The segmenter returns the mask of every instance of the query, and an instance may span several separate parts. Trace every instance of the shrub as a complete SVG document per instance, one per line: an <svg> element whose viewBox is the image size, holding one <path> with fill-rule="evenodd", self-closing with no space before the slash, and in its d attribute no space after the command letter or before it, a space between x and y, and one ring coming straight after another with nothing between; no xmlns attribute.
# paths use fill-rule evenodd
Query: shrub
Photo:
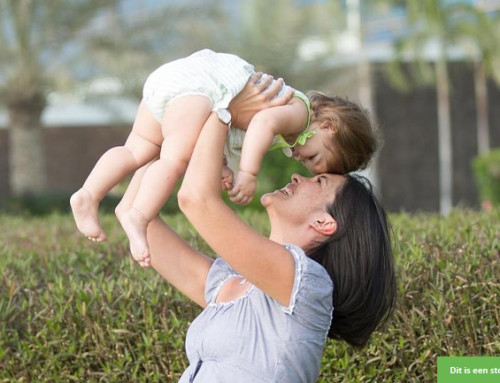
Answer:
<svg viewBox="0 0 500 383"><path fill-rule="evenodd" d="M54 214L41 217L0 216L0 378L0 382L108 382L177 382L187 363L184 347L185 331L200 309L188 301L151 270L140 269L131 259L125 237L113 215L103 215L101 222L109 238L108 243L94 244L77 234L72 217L68 215ZM500 356L500 282L500 223L498 210L483 212L456 210L445 218L430 214L409 215L405 214L391 215L394 237L399 293L397 310L384 329L375 333L364 350L356 350L341 342L331 340L326 344L319 383L350 382L435 383L438 356ZM167 223L193 246L211 255L210 249L180 214L166 216ZM239 214L261 233L267 233L269 224L265 214L249 209Z"/></svg>
<svg viewBox="0 0 500 383"><path fill-rule="evenodd" d="M475 177L478 186L480 198L482 202L489 202L494 206L500 206L500 148L497 148L477 157L473 161L473 165Z"/></svg>

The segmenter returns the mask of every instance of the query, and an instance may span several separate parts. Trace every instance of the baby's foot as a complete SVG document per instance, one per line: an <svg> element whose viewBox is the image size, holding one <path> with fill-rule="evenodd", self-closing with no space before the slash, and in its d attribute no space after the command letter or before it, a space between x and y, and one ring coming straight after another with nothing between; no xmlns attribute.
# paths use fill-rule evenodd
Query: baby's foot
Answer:
<svg viewBox="0 0 500 383"><path fill-rule="evenodd" d="M132 208L125 214L123 216L120 222L130 242L130 250L133 257L136 261L142 262L150 259L149 249L147 242L147 229L148 221L140 211Z"/></svg>
<svg viewBox="0 0 500 383"><path fill-rule="evenodd" d="M143 259L144 260L138 262L140 266L144 268L148 268L151 267L151 258L150 257Z"/></svg>
<svg viewBox="0 0 500 383"><path fill-rule="evenodd" d="M99 224L98 215L98 210L99 202L92 198L91 194L85 189L81 188L71 196L70 203L75 221L78 229L80 232L94 242L101 242L106 240L107 238Z"/></svg>

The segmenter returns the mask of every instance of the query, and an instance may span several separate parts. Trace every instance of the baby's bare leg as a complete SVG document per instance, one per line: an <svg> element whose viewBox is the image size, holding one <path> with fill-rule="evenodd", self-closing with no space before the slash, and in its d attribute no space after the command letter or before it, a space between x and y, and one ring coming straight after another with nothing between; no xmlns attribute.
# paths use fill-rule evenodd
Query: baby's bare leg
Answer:
<svg viewBox="0 0 500 383"><path fill-rule="evenodd" d="M121 221L123 217L131 208L136 195L137 195L138 190L146 169L150 164L146 164L135 172L122 198L118 204L115 209L115 214L119 221Z"/></svg>
<svg viewBox="0 0 500 383"><path fill-rule="evenodd" d="M142 179L147 168L151 164L147 164L142 167L135 172L120 202L115 209L115 213L120 223L122 222L123 217L131 208L136 195L139 189ZM151 258L148 257L138 263L143 267L151 267Z"/></svg>
<svg viewBox="0 0 500 383"><path fill-rule="evenodd" d="M116 184L133 171L158 156L162 139L161 126L154 118L149 110L141 103L131 132L124 146L116 147L109 150L99 159L81 189L72 195L70 202L75 220L79 231L90 239L99 242L107 239L99 224L98 215L98 207L100 202L104 197Z"/></svg>
<svg viewBox="0 0 500 383"><path fill-rule="evenodd" d="M176 184L185 171L201 129L211 112L212 104L208 98L201 96L185 96L175 101L167 108L162 124L163 141L159 159L148 166L145 172L138 191L131 208L122 218L121 223L130 241L131 253L138 262L150 258L147 242L146 231L148 223L155 218L170 195Z"/></svg>

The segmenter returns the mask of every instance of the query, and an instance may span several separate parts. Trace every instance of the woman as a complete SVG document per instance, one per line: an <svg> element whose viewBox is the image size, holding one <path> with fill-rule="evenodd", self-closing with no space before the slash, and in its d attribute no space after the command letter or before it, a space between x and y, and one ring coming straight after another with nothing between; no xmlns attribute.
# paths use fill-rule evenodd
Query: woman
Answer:
<svg viewBox="0 0 500 383"><path fill-rule="evenodd" d="M309 178L293 175L290 183L282 189L264 195L261 200L269 215L271 230L269 238L264 237L241 220L221 199L220 175L224 144L229 128L213 112L203 128L195 148L178 195L180 208L200 234L220 258L214 260L190 247L157 217L148 227L148 241L151 251L151 264L160 274L188 297L205 308L188 329L186 349L190 364L179 382L223 383L228 382L314 382L318 377L323 349L327 336L342 339L355 346L363 346L371 334L393 309L395 294L395 285L391 247L385 213L370 190L355 177L329 174ZM246 119L252 118L246 103L230 108L233 114L243 111ZM241 94L242 101L253 85L251 81Z"/></svg>

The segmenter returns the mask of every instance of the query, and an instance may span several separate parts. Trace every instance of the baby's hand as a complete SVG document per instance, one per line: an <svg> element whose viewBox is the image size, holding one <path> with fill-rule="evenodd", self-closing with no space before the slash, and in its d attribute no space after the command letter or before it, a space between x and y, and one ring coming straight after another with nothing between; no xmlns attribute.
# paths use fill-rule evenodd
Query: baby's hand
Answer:
<svg viewBox="0 0 500 383"><path fill-rule="evenodd" d="M234 180L234 175L232 170L227 166L223 166L222 169L222 174L221 178L222 186L222 190L226 191L232 189Z"/></svg>
<svg viewBox="0 0 500 383"><path fill-rule="evenodd" d="M256 187L256 175L244 171L240 171L238 174L235 186L233 188L229 193L230 200L235 203L243 205L250 203L255 193Z"/></svg>

